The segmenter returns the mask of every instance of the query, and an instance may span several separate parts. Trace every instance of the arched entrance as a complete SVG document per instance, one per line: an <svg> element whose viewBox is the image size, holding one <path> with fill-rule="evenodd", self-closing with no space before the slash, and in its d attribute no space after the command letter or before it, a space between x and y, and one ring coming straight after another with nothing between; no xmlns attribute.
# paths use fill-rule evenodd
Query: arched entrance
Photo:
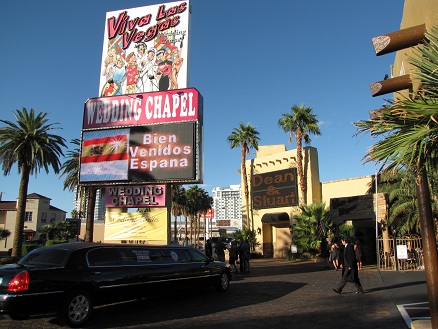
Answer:
<svg viewBox="0 0 438 329"><path fill-rule="evenodd" d="M261 220L263 227L263 253L264 257L269 258L285 258L291 243L291 235L289 230L290 224L290 218L288 213L284 212L277 213L267 213L262 216Z"/></svg>

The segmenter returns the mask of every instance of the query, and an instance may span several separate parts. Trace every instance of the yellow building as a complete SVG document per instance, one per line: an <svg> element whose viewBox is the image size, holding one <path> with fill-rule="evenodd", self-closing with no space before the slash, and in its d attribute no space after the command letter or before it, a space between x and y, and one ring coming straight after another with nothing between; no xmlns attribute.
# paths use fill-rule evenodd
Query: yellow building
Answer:
<svg viewBox="0 0 438 329"><path fill-rule="evenodd" d="M403 15L400 26L400 30L411 28L416 26L425 25L426 31L430 31L432 26L438 27L438 1L434 0L423 0L419 1L415 0L405 0L403 12ZM410 73L413 68L407 61L407 56L411 56L416 47L411 47L396 52L393 68L391 73L392 77L398 77ZM413 87L413 91L417 91L419 84L415 79L412 79ZM397 97L396 93L394 96Z"/></svg>
<svg viewBox="0 0 438 329"><path fill-rule="evenodd" d="M255 158L246 161L247 172L248 176L249 200L248 208L244 195L242 199L243 224L257 231L257 241L261 243L257 251L268 257L282 258L286 256L291 244L291 227L294 223L293 216L300 213L298 206L300 193L297 172L296 149L286 150L285 144L278 145L260 146ZM304 173L307 183L307 204L318 202L324 202L331 210L332 221L337 225L348 222L358 230L362 231L365 242L369 247L371 253L375 254L376 218L376 209L378 212L378 221L384 220L386 216L386 201L384 195L378 195L378 207L375 206L375 196L367 193L371 186L373 180L372 176L352 178L321 183L319 176L319 166L317 149L312 147L304 147L303 152L303 159Z"/></svg>

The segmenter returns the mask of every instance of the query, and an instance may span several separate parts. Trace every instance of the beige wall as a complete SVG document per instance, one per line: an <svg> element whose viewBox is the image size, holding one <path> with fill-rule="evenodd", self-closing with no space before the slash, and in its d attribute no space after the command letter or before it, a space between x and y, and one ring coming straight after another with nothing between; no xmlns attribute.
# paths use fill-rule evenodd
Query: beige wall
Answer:
<svg viewBox="0 0 438 329"><path fill-rule="evenodd" d="M367 193L371 186L372 182L372 176L360 176L362 177L350 178L326 182L322 183L322 199L328 207L330 204L330 198L336 198L350 196L362 195Z"/></svg>
<svg viewBox="0 0 438 329"><path fill-rule="evenodd" d="M429 32L432 25L438 26L438 0L405 0L402 21L401 19L400 29L403 29L423 24L426 24L426 28ZM414 68L406 61L407 55L411 55L415 47L404 49L396 52L393 70L393 77L411 73ZM417 90L419 85L413 78L414 90ZM407 94L407 90L400 93L403 94ZM386 31L384 33L394 32L392 31ZM397 99L397 93L393 96Z"/></svg>

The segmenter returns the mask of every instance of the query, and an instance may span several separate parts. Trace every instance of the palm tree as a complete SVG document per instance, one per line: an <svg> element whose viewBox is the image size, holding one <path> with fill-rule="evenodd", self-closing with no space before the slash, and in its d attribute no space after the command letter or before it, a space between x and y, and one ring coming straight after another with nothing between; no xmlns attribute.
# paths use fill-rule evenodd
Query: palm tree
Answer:
<svg viewBox="0 0 438 329"><path fill-rule="evenodd" d="M380 174L378 178L379 182L378 187L379 193L385 193L388 197L389 211L386 226L393 226L396 231L402 234L417 234L420 230L419 224L418 209L416 201L416 184L413 170L407 170L402 168L395 172L384 172ZM367 193L374 193L375 188L371 188Z"/></svg>
<svg viewBox="0 0 438 329"><path fill-rule="evenodd" d="M330 214L329 210L324 203L315 203L308 205L300 205L299 208L302 213L292 216L298 223L293 227L294 239L300 252L315 251L320 247L321 237L326 237L326 228L330 226Z"/></svg>
<svg viewBox="0 0 438 329"><path fill-rule="evenodd" d="M213 202L213 198L210 196L209 196L207 192L205 192L203 198L202 206L200 212L200 216L201 218L201 214L204 218L204 228L203 232L204 240L204 244L205 246L206 236L206 232L207 226L206 215L208 212L208 211L212 209Z"/></svg>
<svg viewBox="0 0 438 329"><path fill-rule="evenodd" d="M207 193L204 189L202 195L202 196L200 204L200 207L198 211L198 226L197 224L198 229L197 236L198 237L197 242L199 247L200 234L201 232L201 218L204 217L204 231L203 233L204 241L205 243L205 239L206 233L205 235L206 226L206 222L205 218L207 213L212 207L213 202L213 198L209 196L208 191Z"/></svg>
<svg viewBox="0 0 438 329"><path fill-rule="evenodd" d="M42 167L48 173L51 166L57 175L60 169L60 163L59 156L63 156L62 147L66 147L64 138L50 132L56 129L55 124L48 124L47 113L43 112L36 114L33 108L28 111L24 107L21 111L17 110L14 114L17 123L6 120L0 120L7 126L0 128L0 160L4 174L8 176L13 166L16 162L18 166L18 171L21 175L17 205L17 213L13 244L12 256L16 257L20 256L22 251L23 233L28 185L30 175L39 173Z"/></svg>
<svg viewBox="0 0 438 329"><path fill-rule="evenodd" d="M291 109L291 113L283 113L281 118L278 121L279 126L287 133L289 133L289 142L292 142L293 138L296 137L297 155L297 169L301 193L300 204L305 206L307 203L307 184L304 176L303 165L302 143L304 139L305 144L310 144L311 140L309 134L321 135L316 114L312 114L312 108L306 108L303 103L301 106L294 105Z"/></svg>
<svg viewBox="0 0 438 329"><path fill-rule="evenodd" d="M194 232L196 239L196 234L198 227L198 221L199 213L202 208L204 195L205 195L205 191L201 188L196 185L192 185L186 192L187 200L188 213L190 220L191 224L190 231L190 241L192 241L192 236Z"/></svg>
<svg viewBox="0 0 438 329"><path fill-rule="evenodd" d="M86 226L84 238L84 241L89 242L93 242L94 226L94 218L96 201L97 193L97 187L91 186L85 189L87 197L86 214Z"/></svg>
<svg viewBox="0 0 438 329"><path fill-rule="evenodd" d="M171 185L172 191L172 203L171 212L174 217L174 241L178 241L177 222L177 217L182 215L183 213L183 209L186 205L187 201L185 188L181 185L175 184L176 185Z"/></svg>
<svg viewBox="0 0 438 329"><path fill-rule="evenodd" d="M71 144L75 145L74 149L68 151L66 155L66 159L61 167L61 177L65 176L65 178L63 186L64 190L68 189L70 191L76 191L75 200L82 197L83 190L79 187L80 153L80 139L72 139ZM80 212L76 211L72 217L75 218L80 218Z"/></svg>
<svg viewBox="0 0 438 329"><path fill-rule="evenodd" d="M64 188L72 191L76 189L76 200L79 193L81 200L84 193L87 197L87 205L86 228L84 239L84 241L93 242L94 220L94 211L96 199L97 191L96 187L90 187L83 189L79 186L80 158L80 139L74 139L70 142L76 146L73 150L67 152L66 161L62 164L61 168L62 172L61 177L65 175L66 177L64 181Z"/></svg>
<svg viewBox="0 0 438 329"><path fill-rule="evenodd" d="M66 158L67 160L62 164L61 168L62 174L61 172L61 177L65 175L66 177L63 184L64 190L67 189L70 191L73 191L78 188L79 184L79 172L80 168L79 164L80 154L80 139L72 139L70 143L75 145L74 149L67 152Z"/></svg>
<svg viewBox="0 0 438 329"><path fill-rule="evenodd" d="M358 128L358 133L368 132L373 136L384 137L372 146L366 155L366 161L379 161L385 170L397 170L404 167L414 170L415 175L418 209L425 267L432 327L438 329L438 260L435 235L434 219L432 213L432 201L427 172L432 170L436 171L438 156L438 86L436 75L438 68L438 32L437 28L433 28L426 35L427 42L417 48L418 52L413 53L408 60L415 68L414 76L422 82L418 93L394 101L375 118L368 121L362 121L355 123Z"/></svg>
<svg viewBox="0 0 438 329"><path fill-rule="evenodd" d="M251 148L258 150L258 147L260 138L258 137L259 133L249 122L246 126L241 121L238 128L234 128L232 133L228 137L227 139L230 144L231 150L237 147L241 147L241 165L242 175L244 187L244 191L246 203L246 212L248 217L247 222L249 230L254 226L250 224L249 215L249 198L248 179L246 169L246 156L248 155ZM252 220L252 214L251 216L251 222Z"/></svg>

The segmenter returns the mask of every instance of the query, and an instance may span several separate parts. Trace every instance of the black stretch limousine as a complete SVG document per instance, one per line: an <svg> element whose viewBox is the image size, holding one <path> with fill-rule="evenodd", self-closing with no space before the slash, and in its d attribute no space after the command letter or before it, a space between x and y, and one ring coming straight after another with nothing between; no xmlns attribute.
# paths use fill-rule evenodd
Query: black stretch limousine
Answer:
<svg viewBox="0 0 438 329"><path fill-rule="evenodd" d="M56 312L60 320L72 327L79 327L89 319L94 306L119 301L148 297L155 293L190 287L215 286L220 292L228 289L231 272L224 263L215 261L194 248L176 245L162 246L151 246L141 245L88 243L76 242L44 247L32 251L15 264L0 266L0 314L5 314L14 319L23 319L34 314L46 314Z"/></svg>

